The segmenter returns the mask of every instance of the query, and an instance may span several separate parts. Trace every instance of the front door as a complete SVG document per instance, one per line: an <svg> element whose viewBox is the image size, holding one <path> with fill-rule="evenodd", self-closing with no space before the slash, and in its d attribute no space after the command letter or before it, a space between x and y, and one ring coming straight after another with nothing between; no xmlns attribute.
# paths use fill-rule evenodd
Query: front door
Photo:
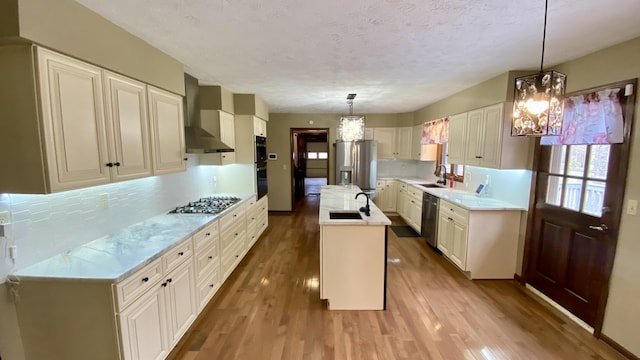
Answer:
<svg viewBox="0 0 640 360"><path fill-rule="evenodd" d="M532 234L529 246L526 281L594 328L597 336L601 328L608 289L609 278L613 263L622 208L629 150L629 140L633 111L633 97L625 97L621 101L625 122L624 143L618 144L540 146L538 170L536 184L536 195Z"/></svg>

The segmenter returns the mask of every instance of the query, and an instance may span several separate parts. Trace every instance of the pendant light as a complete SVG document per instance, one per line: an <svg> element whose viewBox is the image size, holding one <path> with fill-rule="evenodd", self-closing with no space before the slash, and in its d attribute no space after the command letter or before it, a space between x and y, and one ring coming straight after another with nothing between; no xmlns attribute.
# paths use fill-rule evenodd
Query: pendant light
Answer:
<svg viewBox="0 0 640 360"><path fill-rule="evenodd" d="M548 0L545 0L545 10L543 34L541 64L539 73L516 78L514 92L514 104L512 126L512 136L534 136L561 135L562 127L566 81L566 75L556 71L543 71L546 31Z"/></svg>
<svg viewBox="0 0 640 360"><path fill-rule="evenodd" d="M357 94L348 94L347 99L347 103L349 106L349 115L341 117L339 125L339 140L347 141L364 140L364 125L365 116L353 116L353 102Z"/></svg>

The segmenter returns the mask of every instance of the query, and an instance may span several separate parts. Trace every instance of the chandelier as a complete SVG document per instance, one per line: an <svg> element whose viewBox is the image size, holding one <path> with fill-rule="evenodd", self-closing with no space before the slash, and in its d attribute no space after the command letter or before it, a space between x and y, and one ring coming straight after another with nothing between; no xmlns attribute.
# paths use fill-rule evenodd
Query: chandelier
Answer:
<svg viewBox="0 0 640 360"><path fill-rule="evenodd" d="M541 64L539 73L516 78L514 90L514 104L512 126L512 136L530 136L561 135L562 125L564 105L564 99L566 84L566 75L556 71L543 71L544 53L546 34L548 0L545 0L545 10L543 34Z"/></svg>
<svg viewBox="0 0 640 360"><path fill-rule="evenodd" d="M338 132L339 132L338 136L339 140L347 141L364 140L364 125L365 116L353 116L353 102L355 98L356 94L348 94L347 99L347 103L349 106L349 116L342 116L340 120Z"/></svg>

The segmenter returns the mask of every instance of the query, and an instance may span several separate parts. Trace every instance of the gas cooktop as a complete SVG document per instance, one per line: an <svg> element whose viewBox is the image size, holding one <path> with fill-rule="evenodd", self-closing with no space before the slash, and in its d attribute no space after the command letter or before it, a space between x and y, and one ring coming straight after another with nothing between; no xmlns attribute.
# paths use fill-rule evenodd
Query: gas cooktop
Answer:
<svg viewBox="0 0 640 360"><path fill-rule="evenodd" d="M231 196L214 196L210 197L205 197L177 208L169 212L170 213L188 214L192 213L197 214L218 214L241 200L240 198Z"/></svg>

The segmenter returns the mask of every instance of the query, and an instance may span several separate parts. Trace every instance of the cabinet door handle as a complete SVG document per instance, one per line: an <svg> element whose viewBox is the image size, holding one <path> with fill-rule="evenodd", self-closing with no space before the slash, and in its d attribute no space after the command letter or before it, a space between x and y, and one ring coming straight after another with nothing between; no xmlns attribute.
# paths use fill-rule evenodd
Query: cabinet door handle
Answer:
<svg viewBox="0 0 640 360"><path fill-rule="evenodd" d="M208 237L209 236L211 236L211 233L206 233L205 235Z"/></svg>
<svg viewBox="0 0 640 360"><path fill-rule="evenodd" d="M212 288L216 285L213 284L208 285Z"/></svg>
<svg viewBox="0 0 640 360"><path fill-rule="evenodd" d="M166 287L168 285L167 282L163 282L161 285L162 287Z"/></svg>
<svg viewBox="0 0 640 360"><path fill-rule="evenodd" d="M236 238L239 234L237 233L235 233Z"/></svg>
<svg viewBox="0 0 640 360"><path fill-rule="evenodd" d="M114 166L118 167L122 164L120 162L116 162L115 161Z"/></svg>
<svg viewBox="0 0 640 360"><path fill-rule="evenodd" d="M449 217L448 216L448 220L453 221L453 218Z"/></svg>
<svg viewBox="0 0 640 360"><path fill-rule="evenodd" d="M188 161L188 158L183 158L184 161Z"/></svg>
<svg viewBox="0 0 640 360"><path fill-rule="evenodd" d="M184 252L179 252L178 254L179 256L183 256L184 254Z"/></svg>
<svg viewBox="0 0 640 360"><path fill-rule="evenodd" d="M170 278L166 280L168 282L166 283L171 283L172 282L172 278Z"/></svg>
<svg viewBox="0 0 640 360"><path fill-rule="evenodd" d="M143 279L142 277L142 282L148 282L149 280L149 278L148 277L144 277Z"/></svg>
<svg viewBox="0 0 640 360"><path fill-rule="evenodd" d="M208 256L208 259L211 259L209 260L213 259L213 256Z"/></svg>
<svg viewBox="0 0 640 360"><path fill-rule="evenodd" d="M107 165L106 166L111 168L111 166L112 168L114 164L110 162L105 164Z"/></svg>

